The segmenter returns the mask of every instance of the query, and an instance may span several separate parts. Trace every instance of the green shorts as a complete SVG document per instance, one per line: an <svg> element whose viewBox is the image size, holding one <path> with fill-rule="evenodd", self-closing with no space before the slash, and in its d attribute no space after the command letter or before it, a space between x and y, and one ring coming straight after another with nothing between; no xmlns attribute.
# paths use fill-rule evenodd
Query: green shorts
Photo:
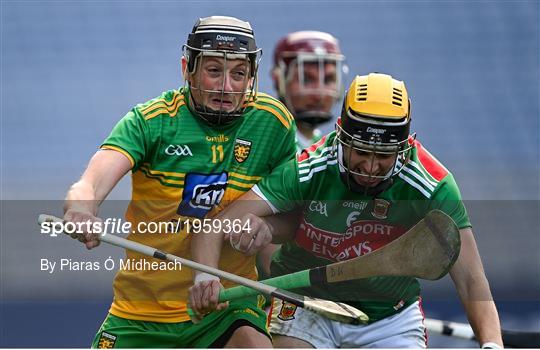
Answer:
<svg viewBox="0 0 540 350"><path fill-rule="evenodd" d="M252 298L235 301L231 301L228 308L218 312L214 312L204 317L199 323L195 324L190 321L175 323L166 323L131 320L109 314L95 336L91 348L197 348L224 347L236 329L242 326L251 326L270 338L267 328L265 311L257 307L256 298Z"/></svg>

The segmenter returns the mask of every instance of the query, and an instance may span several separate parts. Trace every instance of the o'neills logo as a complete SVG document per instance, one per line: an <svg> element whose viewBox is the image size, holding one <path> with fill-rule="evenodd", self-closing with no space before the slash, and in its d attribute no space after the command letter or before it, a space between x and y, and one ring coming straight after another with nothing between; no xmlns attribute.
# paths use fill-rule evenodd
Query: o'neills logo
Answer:
<svg viewBox="0 0 540 350"><path fill-rule="evenodd" d="M224 41L228 42L229 41L235 41L236 39L237 38L232 36L228 36L220 35L219 34L216 36L216 40Z"/></svg>
<svg viewBox="0 0 540 350"><path fill-rule="evenodd" d="M384 134L386 131L386 129L382 129L376 128L368 127L366 131L369 132L377 134Z"/></svg>
<svg viewBox="0 0 540 350"><path fill-rule="evenodd" d="M206 141L211 142L216 142L221 143L229 141L229 137L228 137L223 134L219 134L221 135L213 136L206 136Z"/></svg>
<svg viewBox="0 0 540 350"><path fill-rule="evenodd" d="M295 240L296 244L317 256L334 261L339 261L346 260L367 254L389 243L406 232L406 229L400 226L391 225L373 220L363 220L354 222L342 233L327 231L317 228L303 219L297 232Z"/></svg>

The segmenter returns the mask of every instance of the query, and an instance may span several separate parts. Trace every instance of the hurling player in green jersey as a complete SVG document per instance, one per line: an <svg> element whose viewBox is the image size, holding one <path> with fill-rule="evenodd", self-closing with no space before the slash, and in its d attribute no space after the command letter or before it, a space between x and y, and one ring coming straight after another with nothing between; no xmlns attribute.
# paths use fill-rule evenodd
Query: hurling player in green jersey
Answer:
<svg viewBox="0 0 540 350"><path fill-rule="evenodd" d="M501 347L502 342L498 315L477 249L470 222L457 185L451 173L410 134L410 103L404 83L384 74L357 76L350 85L336 129L311 147L305 150L295 159L276 169L239 200L222 213L223 217L241 217L251 222L251 229L226 235L222 238L247 255L253 254L270 242L285 244L274 256L271 265L271 275L277 276L360 256L382 247L403 234L433 209L440 209L452 218L460 230L461 252L450 273L478 341L484 347ZM270 329L276 347L303 347L334 348L347 347L418 348L427 346L419 283L414 277L378 277L314 286L300 290L302 294L349 304L365 312L370 318L369 324L356 326L338 323L274 298L270 322ZM290 230L277 229L270 215L299 209L301 213L300 224L290 220ZM220 247L219 237L213 237L214 241L207 240L207 249Z"/></svg>
<svg viewBox="0 0 540 350"><path fill-rule="evenodd" d="M134 229L127 238L184 257L199 258L200 248L191 252L194 223L214 215L243 194L276 167L294 158L296 152L294 140L295 128L294 119L281 103L268 95L256 92L256 79L261 50L257 47L250 23L232 17L212 16L199 19L188 37L181 63L186 84L182 88L165 92L161 96L136 106L119 121L90 162L81 179L71 187L66 198L64 219L68 222L99 222L98 213L99 205L127 172L132 171L132 198L125 215ZM109 313L94 339L93 347L163 348L224 347L271 347L266 324L266 315L261 308L262 298L254 297L231 303L225 311L204 317L197 325L192 322L188 314L188 290L195 279L196 285L222 287L219 278L187 269L149 270L119 269L113 284L114 298ZM222 269L247 278L256 279L255 259L226 246L217 258ZM177 228L152 234L143 231L146 222L172 224ZM91 249L97 246L96 231L73 235ZM134 261L147 259L136 252L126 251L127 260ZM223 286L232 286L224 280Z"/></svg>

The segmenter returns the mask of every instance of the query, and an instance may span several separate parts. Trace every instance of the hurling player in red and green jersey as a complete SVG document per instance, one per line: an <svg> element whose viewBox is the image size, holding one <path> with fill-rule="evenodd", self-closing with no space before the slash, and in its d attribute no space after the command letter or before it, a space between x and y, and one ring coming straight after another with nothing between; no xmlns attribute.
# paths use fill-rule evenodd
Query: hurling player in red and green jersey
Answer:
<svg viewBox="0 0 540 350"><path fill-rule="evenodd" d="M119 122L91 160L81 179L72 186L67 196L64 219L69 222L100 221L97 217L99 205L122 177L132 170L132 199L125 215L135 229L145 222L181 223L175 231L166 231L153 234L136 230L127 238L184 257L197 259L199 250L192 253L190 222L210 217L247 191L274 168L295 157L295 125L292 116L280 102L269 96L255 91L260 50L256 45L253 31L249 23L232 17L214 16L198 20L188 38L182 59L182 70L187 83L183 88L169 91L150 101L136 106ZM256 297L232 303L226 311L209 316L194 325L187 312L188 290L194 280L221 287L219 279L186 269L161 271L139 269L119 270L113 283L114 299L108 315L94 339L93 347L164 348L224 347L271 347L265 312L259 307L263 300ZM218 255L221 269L256 280L255 259L226 246ZM90 249L98 245L95 235L89 233L76 236ZM125 257L131 261L147 259L139 254L127 251Z"/></svg>
<svg viewBox="0 0 540 350"><path fill-rule="evenodd" d="M457 185L451 173L410 134L410 104L404 83L384 74L371 74L356 77L349 88L336 129L297 157L276 169L239 200L222 213L223 217L242 217L252 223L252 229L227 235L231 245L250 256L270 242L285 242L280 250L273 255L271 274L277 276L360 256L380 248L403 234L433 209L441 210L450 216L459 227L462 244L460 256L450 272L479 344L488 347L502 346L498 315L476 246L469 219ZM376 277L311 287L300 290L302 294L349 304L365 312L370 318L369 324L357 326L341 324L275 299L270 320L270 329L276 346L330 348L350 347L415 348L427 346L419 283L415 278L404 277ZM299 225L292 220L289 232L277 229L267 216L295 210L302 212ZM223 243L206 241L219 247ZM192 298L205 298L199 294Z"/></svg>

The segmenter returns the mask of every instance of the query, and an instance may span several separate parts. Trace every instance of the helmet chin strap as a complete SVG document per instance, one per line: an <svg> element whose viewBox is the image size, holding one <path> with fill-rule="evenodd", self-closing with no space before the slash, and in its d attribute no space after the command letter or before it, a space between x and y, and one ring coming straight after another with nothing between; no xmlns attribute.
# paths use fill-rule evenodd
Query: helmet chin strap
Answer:
<svg viewBox="0 0 540 350"><path fill-rule="evenodd" d="M307 125L313 128L321 124L328 122L332 119L332 114L330 113L315 111L305 111L295 111L294 116L297 123L302 123Z"/></svg>
<svg viewBox="0 0 540 350"><path fill-rule="evenodd" d="M222 125L227 124L233 121L238 118L238 113L232 112L226 112L222 111L214 110L208 107L199 104L193 96L191 84L188 81L189 92L190 93L188 107L193 114L198 116L206 122L213 125Z"/></svg>
<svg viewBox="0 0 540 350"><path fill-rule="evenodd" d="M339 174L342 181L351 191L374 197L383 192L387 189L392 186L393 182L394 182L393 177L389 177L383 180L375 186L371 187L358 184L354 178L349 171L339 164ZM341 145L337 145L338 151L337 157L344 157Z"/></svg>
<svg viewBox="0 0 540 350"><path fill-rule="evenodd" d="M347 172L340 169L340 176L342 180L347 186L351 191L369 196L376 196L392 186L393 182L393 178L389 178L382 181L375 186L371 187L361 185L356 182L351 174Z"/></svg>

